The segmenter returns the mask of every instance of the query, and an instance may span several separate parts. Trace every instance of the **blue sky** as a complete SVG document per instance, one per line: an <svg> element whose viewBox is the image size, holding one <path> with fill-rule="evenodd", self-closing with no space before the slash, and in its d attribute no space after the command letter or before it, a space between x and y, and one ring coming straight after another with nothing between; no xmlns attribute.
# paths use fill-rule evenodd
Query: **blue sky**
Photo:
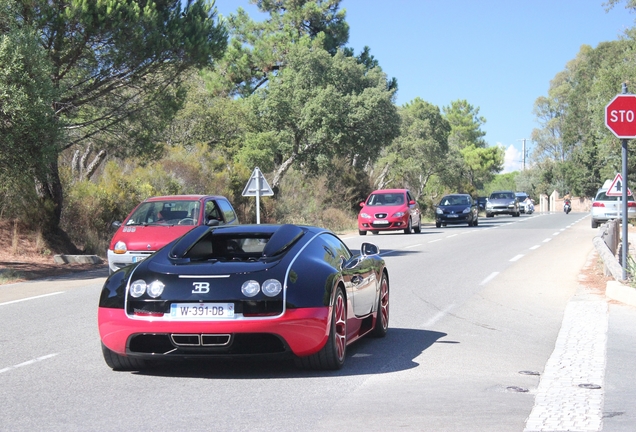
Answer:
<svg viewBox="0 0 636 432"><path fill-rule="evenodd" d="M398 79L397 105L402 105L418 97L442 108L455 100L463 99L478 109L486 121L482 128L489 146L500 145L506 149L506 162L504 172L519 170L522 164L522 140L526 138L526 151L531 151L533 144L530 140L533 128L539 127L532 110L537 97L547 95L550 80L574 58L584 44L596 47L600 42L617 40L627 28L634 26L636 15L629 12L621 3L607 13L601 0L343 0L340 7L346 10L346 20L350 26L349 46L358 54L366 45L388 76ZM227 15L242 7L256 20L266 18L247 0L215 0L219 14ZM620 83L616 84L616 92L621 93Z"/></svg>

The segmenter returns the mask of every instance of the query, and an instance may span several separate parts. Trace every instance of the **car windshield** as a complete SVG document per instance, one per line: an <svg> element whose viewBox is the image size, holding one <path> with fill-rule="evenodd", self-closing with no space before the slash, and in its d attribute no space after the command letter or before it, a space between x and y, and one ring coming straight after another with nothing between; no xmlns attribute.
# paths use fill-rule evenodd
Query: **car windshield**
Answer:
<svg viewBox="0 0 636 432"><path fill-rule="evenodd" d="M607 196L605 191L603 192L599 192L596 197L594 201L620 201L622 197L620 196ZM634 199L633 195L629 196L628 197L628 201L634 201Z"/></svg>
<svg viewBox="0 0 636 432"><path fill-rule="evenodd" d="M445 196L440 202L440 206L445 206L466 205L470 205L470 201L469 197L465 196Z"/></svg>
<svg viewBox="0 0 636 432"><path fill-rule="evenodd" d="M493 193L490 195L490 199L507 199L514 200L515 198L514 194L510 193L501 192L499 193Z"/></svg>
<svg viewBox="0 0 636 432"><path fill-rule="evenodd" d="M127 226L134 225L163 224L168 225L179 224L196 225L199 215L200 201L194 201L179 200L177 201L155 201L142 203L131 216L126 223Z"/></svg>
<svg viewBox="0 0 636 432"><path fill-rule="evenodd" d="M522 201L527 200L525 199L529 197L525 194L516 194L517 199L520 201Z"/></svg>
<svg viewBox="0 0 636 432"><path fill-rule="evenodd" d="M382 193L372 194L367 201L367 205L372 206L394 206L403 205L405 202L404 193Z"/></svg>

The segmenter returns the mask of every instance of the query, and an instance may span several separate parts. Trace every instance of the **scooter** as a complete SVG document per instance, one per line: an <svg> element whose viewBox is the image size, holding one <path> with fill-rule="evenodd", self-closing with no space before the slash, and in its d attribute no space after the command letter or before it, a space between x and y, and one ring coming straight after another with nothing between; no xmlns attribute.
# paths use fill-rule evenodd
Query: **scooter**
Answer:
<svg viewBox="0 0 636 432"><path fill-rule="evenodd" d="M532 214L534 211L534 207L533 203L529 202L528 202L525 207L525 213L528 214Z"/></svg>
<svg viewBox="0 0 636 432"><path fill-rule="evenodd" d="M571 204L569 200L566 200L564 203L564 212L568 215L571 210Z"/></svg>

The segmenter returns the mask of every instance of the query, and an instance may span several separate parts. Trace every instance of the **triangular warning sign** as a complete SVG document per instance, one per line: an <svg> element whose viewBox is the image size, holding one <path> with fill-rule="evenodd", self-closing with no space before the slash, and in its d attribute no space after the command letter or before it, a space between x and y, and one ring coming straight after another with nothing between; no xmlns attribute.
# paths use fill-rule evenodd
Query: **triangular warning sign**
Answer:
<svg viewBox="0 0 636 432"><path fill-rule="evenodd" d="M257 191L259 196L270 196L275 195L262 173L258 167L256 167L253 172L245 187L243 191L242 196L257 196Z"/></svg>
<svg viewBox="0 0 636 432"><path fill-rule="evenodd" d="M622 176L619 172L615 177L612 183L606 193L607 196L622 196L623 192L624 184ZM629 196L633 195L632 194L631 190L628 189L627 194Z"/></svg>

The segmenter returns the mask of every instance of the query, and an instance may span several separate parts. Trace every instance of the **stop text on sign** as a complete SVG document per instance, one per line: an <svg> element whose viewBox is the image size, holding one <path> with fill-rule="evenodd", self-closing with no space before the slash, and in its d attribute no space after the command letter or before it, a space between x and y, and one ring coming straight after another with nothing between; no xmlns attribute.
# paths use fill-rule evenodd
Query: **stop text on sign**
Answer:
<svg viewBox="0 0 636 432"><path fill-rule="evenodd" d="M605 108L605 124L612 133L619 138L627 139L636 138L636 95L630 94L619 94L612 99Z"/></svg>
<svg viewBox="0 0 636 432"><path fill-rule="evenodd" d="M610 121L615 123L618 122L634 122L635 116L634 111L630 110L611 110L610 113Z"/></svg>

